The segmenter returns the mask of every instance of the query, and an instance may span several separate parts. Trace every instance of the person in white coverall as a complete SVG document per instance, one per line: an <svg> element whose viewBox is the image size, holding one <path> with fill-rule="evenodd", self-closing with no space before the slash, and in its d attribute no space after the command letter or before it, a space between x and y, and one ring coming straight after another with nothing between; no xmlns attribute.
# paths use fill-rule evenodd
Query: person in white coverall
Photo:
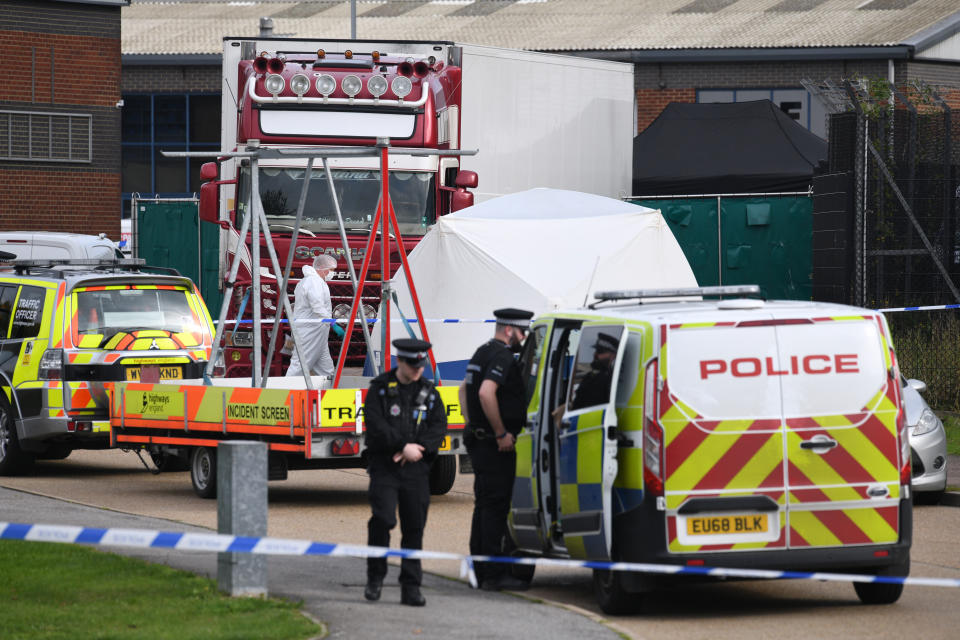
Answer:
<svg viewBox="0 0 960 640"><path fill-rule="evenodd" d="M295 343L298 348L294 349L286 376L302 376L305 368L311 375L323 375L332 376L334 372L334 365L329 351L328 340L331 324L318 322L297 322L305 320L319 320L333 317L330 294L326 281L330 279L338 261L330 255L320 255L314 259L313 266L305 265L302 269L303 277L296 286L294 291L293 326ZM300 362L301 355L306 365Z"/></svg>

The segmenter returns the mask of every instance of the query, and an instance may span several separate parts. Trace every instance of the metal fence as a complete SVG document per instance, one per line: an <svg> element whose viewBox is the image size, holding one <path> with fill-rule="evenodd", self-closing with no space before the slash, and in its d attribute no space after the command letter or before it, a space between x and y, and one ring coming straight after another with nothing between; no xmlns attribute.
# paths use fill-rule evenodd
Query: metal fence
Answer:
<svg viewBox="0 0 960 640"><path fill-rule="evenodd" d="M849 172L853 177L853 242L854 266L850 291L853 303L870 308L886 308L960 303L960 114L954 114L943 95L945 89L921 85L894 86L884 82L861 80L834 85L832 113L829 117L829 163L831 172ZM960 317L956 309L887 314L904 374L928 383L927 401L937 409L960 410Z"/></svg>

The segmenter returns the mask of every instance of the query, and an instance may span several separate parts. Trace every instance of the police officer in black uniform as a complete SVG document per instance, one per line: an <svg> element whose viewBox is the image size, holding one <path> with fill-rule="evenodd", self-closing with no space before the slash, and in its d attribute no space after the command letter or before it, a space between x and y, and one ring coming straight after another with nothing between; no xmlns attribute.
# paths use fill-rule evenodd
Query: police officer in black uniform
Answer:
<svg viewBox="0 0 960 640"><path fill-rule="evenodd" d="M496 326L494 338L477 349L470 361L459 394L461 410L467 423L464 439L475 475L474 488L475 500L470 539L471 555L502 555L507 532L506 526L516 469L515 441L526 420L525 386L514 354L519 352L534 313L518 309L506 308L494 311ZM488 590L519 590L527 588L528 584L510 575L506 565L501 563L477 563L475 567L481 588Z"/></svg>
<svg viewBox="0 0 960 640"><path fill-rule="evenodd" d="M445 436L447 425L445 408L432 382L422 377L431 343L422 340L400 339L393 341L398 361L398 367L378 376L371 381L365 403L367 469L370 477L369 494L372 515L368 523L368 545L389 547L390 532L397 523L396 513L399 507L402 548L420 550L430 500L429 475L431 465ZM399 579L401 586L401 603L413 606L425 606L425 599L420 591L422 572L420 560L403 558ZM383 581L387 571L386 557L367 559L367 582L364 593L366 600L374 601L380 598Z"/></svg>
<svg viewBox="0 0 960 640"><path fill-rule="evenodd" d="M612 376L614 363L619 346L619 340L614 336L600 332L593 346L594 352L589 371L582 378L574 394L571 410L608 403L610 399Z"/></svg>

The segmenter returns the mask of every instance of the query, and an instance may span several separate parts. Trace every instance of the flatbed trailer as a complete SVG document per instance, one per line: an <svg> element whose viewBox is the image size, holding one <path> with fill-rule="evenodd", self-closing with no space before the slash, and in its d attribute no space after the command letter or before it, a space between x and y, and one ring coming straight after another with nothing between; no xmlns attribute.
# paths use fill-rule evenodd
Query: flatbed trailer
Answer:
<svg viewBox="0 0 960 640"><path fill-rule="evenodd" d="M202 380L153 383L117 382L110 387L110 445L118 448L147 449L156 460L165 459L188 464L194 490L201 498L213 498L216 494L216 451L220 442L235 440L257 440L267 443L269 453L268 480L283 480L290 469L364 468L365 464L365 426L362 409L367 390L366 385L325 389L281 388L304 381L296 378L270 378L266 389L238 385L239 379L217 379L207 386ZM431 471L430 485L433 495L446 494L453 485L456 473L456 455L467 453L463 441L463 419L459 409L458 386L440 385L438 391L447 411L448 431Z"/></svg>

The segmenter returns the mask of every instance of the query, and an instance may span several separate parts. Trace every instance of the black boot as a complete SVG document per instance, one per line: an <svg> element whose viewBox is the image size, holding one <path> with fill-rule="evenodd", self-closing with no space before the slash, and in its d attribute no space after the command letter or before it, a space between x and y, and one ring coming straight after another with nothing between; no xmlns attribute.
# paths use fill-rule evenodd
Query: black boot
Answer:
<svg viewBox="0 0 960 640"><path fill-rule="evenodd" d="M401 590L401 603L405 605L414 606L425 606L426 601L420 591L419 586L415 585L402 585Z"/></svg>
<svg viewBox="0 0 960 640"><path fill-rule="evenodd" d="M380 599L383 581L382 577L375 578L369 577L364 592L364 597L370 601L376 601Z"/></svg>

